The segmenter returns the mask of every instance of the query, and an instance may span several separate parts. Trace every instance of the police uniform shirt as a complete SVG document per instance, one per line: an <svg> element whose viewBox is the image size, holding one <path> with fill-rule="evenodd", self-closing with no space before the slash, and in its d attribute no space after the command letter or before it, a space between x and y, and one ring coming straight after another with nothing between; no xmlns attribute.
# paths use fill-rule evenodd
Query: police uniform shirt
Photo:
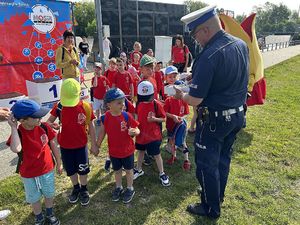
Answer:
<svg viewBox="0 0 300 225"><path fill-rule="evenodd" d="M202 52L198 55L192 68L193 78L189 93L190 96L204 99L200 106L205 106L213 110L224 110L232 108L236 108L244 104L246 99L249 69L249 55L247 46L243 41L228 34L221 30L207 43Z"/></svg>

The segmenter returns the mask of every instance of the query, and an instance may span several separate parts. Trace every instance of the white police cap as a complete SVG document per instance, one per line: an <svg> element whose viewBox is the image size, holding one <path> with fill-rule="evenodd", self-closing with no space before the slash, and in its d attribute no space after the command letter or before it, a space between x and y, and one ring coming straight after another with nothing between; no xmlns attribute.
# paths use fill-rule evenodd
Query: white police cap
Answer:
<svg viewBox="0 0 300 225"><path fill-rule="evenodd" d="M198 25L202 24L212 17L216 15L217 14L216 9L216 5L212 5L214 6L208 6L193 12L186 15L181 18L181 21L185 23L188 27L190 31L193 31Z"/></svg>

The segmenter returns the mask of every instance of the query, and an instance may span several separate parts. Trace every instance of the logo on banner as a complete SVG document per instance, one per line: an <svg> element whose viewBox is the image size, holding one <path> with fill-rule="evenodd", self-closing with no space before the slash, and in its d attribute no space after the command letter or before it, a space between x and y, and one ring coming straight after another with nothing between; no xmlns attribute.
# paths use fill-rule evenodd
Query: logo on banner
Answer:
<svg viewBox="0 0 300 225"><path fill-rule="evenodd" d="M32 10L33 12L29 14L29 18L33 23L32 27L37 31L40 33L45 33L49 32L50 34L55 27L56 25L56 19L54 14L50 8L48 6L44 5L37 4L32 7Z"/></svg>

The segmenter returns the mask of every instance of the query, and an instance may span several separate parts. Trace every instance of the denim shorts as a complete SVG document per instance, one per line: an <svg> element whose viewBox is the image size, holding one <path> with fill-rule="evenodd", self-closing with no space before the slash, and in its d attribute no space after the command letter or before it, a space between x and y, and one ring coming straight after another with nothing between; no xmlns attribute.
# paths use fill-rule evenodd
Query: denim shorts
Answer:
<svg viewBox="0 0 300 225"><path fill-rule="evenodd" d="M55 194L55 181L54 170L51 171L41 176L40 176L32 178L26 178L22 177L22 180L24 185L25 191L26 201L31 204L36 202L40 200L43 195L46 198L53 198Z"/></svg>

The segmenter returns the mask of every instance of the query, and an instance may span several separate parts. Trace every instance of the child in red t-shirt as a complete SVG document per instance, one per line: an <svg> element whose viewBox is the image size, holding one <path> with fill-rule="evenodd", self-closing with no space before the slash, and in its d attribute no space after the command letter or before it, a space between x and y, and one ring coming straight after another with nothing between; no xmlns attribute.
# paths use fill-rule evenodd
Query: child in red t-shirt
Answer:
<svg viewBox="0 0 300 225"><path fill-rule="evenodd" d="M12 151L23 156L19 155L21 162L19 170L25 189L26 201L31 204L36 220L35 224L44 224L45 220L50 224L60 224L59 220L53 215L53 200L55 193L54 162L52 156L53 153L55 159L57 171L60 175L62 172L62 167L60 155L54 140L56 134L47 123L41 123L41 118L47 114L49 110L45 108L41 108L34 100L21 100L16 102L12 108L12 115L8 118L8 122L11 128L11 135L7 143ZM40 200L43 195L45 197L46 217L44 217ZM19 120L20 126L16 125Z"/></svg>
<svg viewBox="0 0 300 225"><path fill-rule="evenodd" d="M186 141L187 125L186 121L183 117L189 114L189 109L188 104L181 99L177 99L173 96L167 96L165 102L164 108L166 112L167 117L166 126L168 134L168 143L166 147L167 151L171 152L172 157L166 162L171 165L177 160L176 155L176 148L181 149L184 155L184 159L183 170L190 170L191 163L188 158L189 151L187 147ZM166 82L168 86L169 85L179 84L180 81L177 80L178 71L176 67L172 66L168 66L165 71Z"/></svg>
<svg viewBox="0 0 300 225"><path fill-rule="evenodd" d="M115 76L112 86L120 89L124 92L127 98L132 101L132 100L134 96L134 92L133 81L131 75L125 70L124 63L122 59L118 58L117 61L117 65L118 71Z"/></svg>
<svg viewBox="0 0 300 225"><path fill-rule="evenodd" d="M162 140L162 136L161 123L165 121L165 113L162 104L158 101L154 99L154 89L152 84L148 81L142 81L138 86L138 100L136 108L137 116L139 123L139 128L141 133L136 137L136 148L138 151L138 157L137 166L134 170L134 180L145 173L142 169L142 164L146 150L149 155L154 156L159 172L159 178L163 186L169 186L170 184L169 177L164 173L163 162L160 152L160 147Z"/></svg>
<svg viewBox="0 0 300 225"><path fill-rule="evenodd" d="M137 87L138 83L142 80L141 79L138 74L137 69L136 71L135 67L130 66L128 69L128 71L131 75L133 81L134 91L134 96L133 101L136 102L137 102Z"/></svg>
<svg viewBox="0 0 300 225"><path fill-rule="evenodd" d="M101 118L101 124L98 137L97 144L100 147L103 141L106 134L107 134L108 150L112 164L115 175L116 187L113 192L112 199L114 201L119 201L120 198L123 191L122 182L122 168L126 170L127 188L123 194L123 203L129 203L132 199L135 193L133 186L134 153L135 149L133 137L139 134L138 123L131 114L123 111L124 107L125 95L119 88L113 88L108 90L105 96L105 101L109 108L109 109Z"/></svg>
<svg viewBox="0 0 300 225"><path fill-rule="evenodd" d="M162 67L162 63L161 61L156 63L154 68L155 74L155 78L157 85L157 91L160 99L163 100L164 100L164 73L161 71Z"/></svg>
<svg viewBox="0 0 300 225"><path fill-rule="evenodd" d="M133 50L130 54L130 58L131 62L134 62L134 55L135 53L139 54L140 58L141 59L143 55L141 52L142 47L141 43L136 41L133 46Z"/></svg>
<svg viewBox="0 0 300 225"><path fill-rule="evenodd" d="M117 72L117 65L116 58L111 58L109 61L109 65L108 69L104 72L104 76L109 80L110 86L111 88L116 74Z"/></svg>
<svg viewBox="0 0 300 225"><path fill-rule="evenodd" d="M87 179L89 171L90 173L87 144L88 140L87 134L90 134L91 146L90 152L96 155L99 151L96 145L96 141L95 128L93 122L95 118L91 105L88 103L80 100L80 96L81 88L79 82L72 78L70 78L63 81L61 89L61 94L60 103L54 106L50 113L51 114L47 121L54 127L59 130L57 141L60 145L62 160L65 170L73 185L73 190L69 198L69 202L73 204L80 200L82 206L88 205L90 200L89 193L87 187L88 180ZM57 117L59 118L61 127L54 123Z"/></svg>
<svg viewBox="0 0 300 225"><path fill-rule="evenodd" d="M104 114L104 104L103 99L106 92L109 89L110 85L109 81L108 80L105 76L102 75L102 63L95 63L95 73L94 71L95 76L92 78L93 96L93 110L96 111L96 116L97 120L96 123L99 127L100 123L100 117L103 112Z"/></svg>
<svg viewBox="0 0 300 225"><path fill-rule="evenodd" d="M139 53L135 52L133 54L133 60L131 64L138 72L140 69L140 61L141 57Z"/></svg>

